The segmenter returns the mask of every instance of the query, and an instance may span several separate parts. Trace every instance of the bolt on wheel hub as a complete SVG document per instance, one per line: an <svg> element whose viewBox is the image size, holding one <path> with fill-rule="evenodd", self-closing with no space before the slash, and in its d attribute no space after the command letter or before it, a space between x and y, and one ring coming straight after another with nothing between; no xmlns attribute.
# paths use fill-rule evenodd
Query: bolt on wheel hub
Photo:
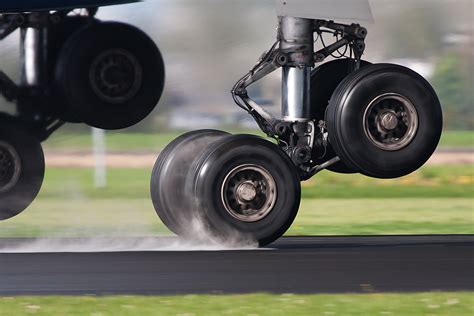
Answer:
<svg viewBox="0 0 474 316"><path fill-rule="evenodd" d="M407 98L399 94L391 93L387 93L379 96L371 101L364 114L363 121L365 134L372 143L381 149L388 151L395 151L406 147L414 138L418 129L418 115L414 106Z"/></svg>
<svg viewBox="0 0 474 316"><path fill-rule="evenodd" d="M272 210L275 204L277 195L276 182L267 170L260 166L248 164L239 166L230 171L224 180L221 189L221 195L222 201L227 212L236 219L246 222L255 222L260 220L267 216Z"/></svg>

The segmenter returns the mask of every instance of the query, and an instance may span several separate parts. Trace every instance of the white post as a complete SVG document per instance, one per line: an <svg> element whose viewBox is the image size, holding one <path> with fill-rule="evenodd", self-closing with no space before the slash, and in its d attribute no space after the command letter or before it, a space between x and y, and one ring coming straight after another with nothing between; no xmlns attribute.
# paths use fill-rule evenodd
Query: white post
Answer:
<svg viewBox="0 0 474 316"><path fill-rule="evenodd" d="M94 180L96 188L103 188L107 186L106 163L106 152L105 135L105 131L101 129L92 128L93 152L94 152L95 163Z"/></svg>

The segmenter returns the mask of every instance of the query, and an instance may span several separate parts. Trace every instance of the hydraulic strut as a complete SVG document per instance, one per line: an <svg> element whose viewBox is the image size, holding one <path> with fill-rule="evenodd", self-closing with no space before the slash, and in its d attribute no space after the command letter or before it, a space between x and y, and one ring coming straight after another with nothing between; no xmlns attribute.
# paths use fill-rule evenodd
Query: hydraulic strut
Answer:
<svg viewBox="0 0 474 316"><path fill-rule="evenodd" d="M325 136L324 122L317 122L312 114L310 95L312 68L343 47L349 47L354 61L354 71L359 67L360 59L365 49L364 40L367 34L367 30L357 24L346 25L330 21L284 16L279 18L277 40L269 50L263 54L256 65L243 77L236 83L232 90L232 96L237 105L247 111L254 118L261 129L269 136L275 138L280 146L289 156L300 171L300 178L306 179L323 169L339 161L333 158L317 166L311 159L316 140L316 132L323 136L323 146L327 141ZM282 89L281 118L276 118L248 96L247 87L264 77L282 67ZM331 33L336 37L337 41L327 46L322 39L323 33ZM325 47L317 51L314 50L315 32Z"/></svg>

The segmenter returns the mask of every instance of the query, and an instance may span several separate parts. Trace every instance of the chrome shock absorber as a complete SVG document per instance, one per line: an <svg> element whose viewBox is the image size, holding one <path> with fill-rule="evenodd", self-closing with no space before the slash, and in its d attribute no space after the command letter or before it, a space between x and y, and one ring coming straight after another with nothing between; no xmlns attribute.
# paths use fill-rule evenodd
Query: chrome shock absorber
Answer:
<svg viewBox="0 0 474 316"><path fill-rule="evenodd" d="M285 16L279 18L279 37L281 51L288 51L286 55L287 59L286 64L282 66L282 124L286 127L282 129L287 132L280 136L286 143L285 149L296 165L302 165L308 163L311 158L313 139L314 141L314 123L311 119L311 108L310 91L311 69L314 65L314 20L310 19Z"/></svg>
<svg viewBox="0 0 474 316"><path fill-rule="evenodd" d="M25 27L21 29L21 66L22 66L21 73L21 82L22 86L31 87L38 87L44 84L46 71L45 72L46 57L47 29L44 27L37 26L35 27Z"/></svg>
<svg viewBox="0 0 474 316"><path fill-rule="evenodd" d="M47 23L48 15L45 13L31 13L26 18L25 22L20 29L20 57L21 67L20 86L22 89L22 97L19 98L17 103L19 115L28 120L39 121L42 119L41 109L46 105L43 102L46 85L44 84L48 81L46 68L47 58L47 38L48 32Z"/></svg>
<svg viewBox="0 0 474 316"><path fill-rule="evenodd" d="M367 34L366 29L357 24L347 25L315 18L306 18L289 15L283 15L279 17L277 41L260 58L256 65L235 84L232 90L232 96L237 105L252 115L263 132L277 140L280 147L286 152L300 172L300 179L307 179L319 171L337 162L339 158L320 163L313 159L314 155L313 149L316 143L317 138L324 134L324 121L316 122L310 99L311 91L311 72L315 62L322 62L330 55L342 47L348 46L354 54L354 60L357 65L365 48L364 39ZM281 117L277 119L249 96L247 87L265 77L279 68L282 68L282 98ZM334 34L337 41L315 52L314 36L315 32L321 37L321 27Z"/></svg>
<svg viewBox="0 0 474 316"><path fill-rule="evenodd" d="M292 52L286 55L287 59L286 63L282 68L282 119L286 121L308 121L310 118L310 84L311 68L314 64L313 50L314 34L314 20L309 19L286 16L279 18L279 33L280 49Z"/></svg>

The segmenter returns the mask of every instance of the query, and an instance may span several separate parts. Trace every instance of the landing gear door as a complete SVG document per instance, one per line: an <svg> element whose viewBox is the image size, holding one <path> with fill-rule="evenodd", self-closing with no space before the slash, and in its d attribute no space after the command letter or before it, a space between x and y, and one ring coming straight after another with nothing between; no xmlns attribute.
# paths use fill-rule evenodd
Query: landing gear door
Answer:
<svg viewBox="0 0 474 316"><path fill-rule="evenodd" d="M317 19L341 21L342 20L349 20L352 22L374 22L369 2L369 0L276 0L277 16L289 16L302 18Z"/></svg>

